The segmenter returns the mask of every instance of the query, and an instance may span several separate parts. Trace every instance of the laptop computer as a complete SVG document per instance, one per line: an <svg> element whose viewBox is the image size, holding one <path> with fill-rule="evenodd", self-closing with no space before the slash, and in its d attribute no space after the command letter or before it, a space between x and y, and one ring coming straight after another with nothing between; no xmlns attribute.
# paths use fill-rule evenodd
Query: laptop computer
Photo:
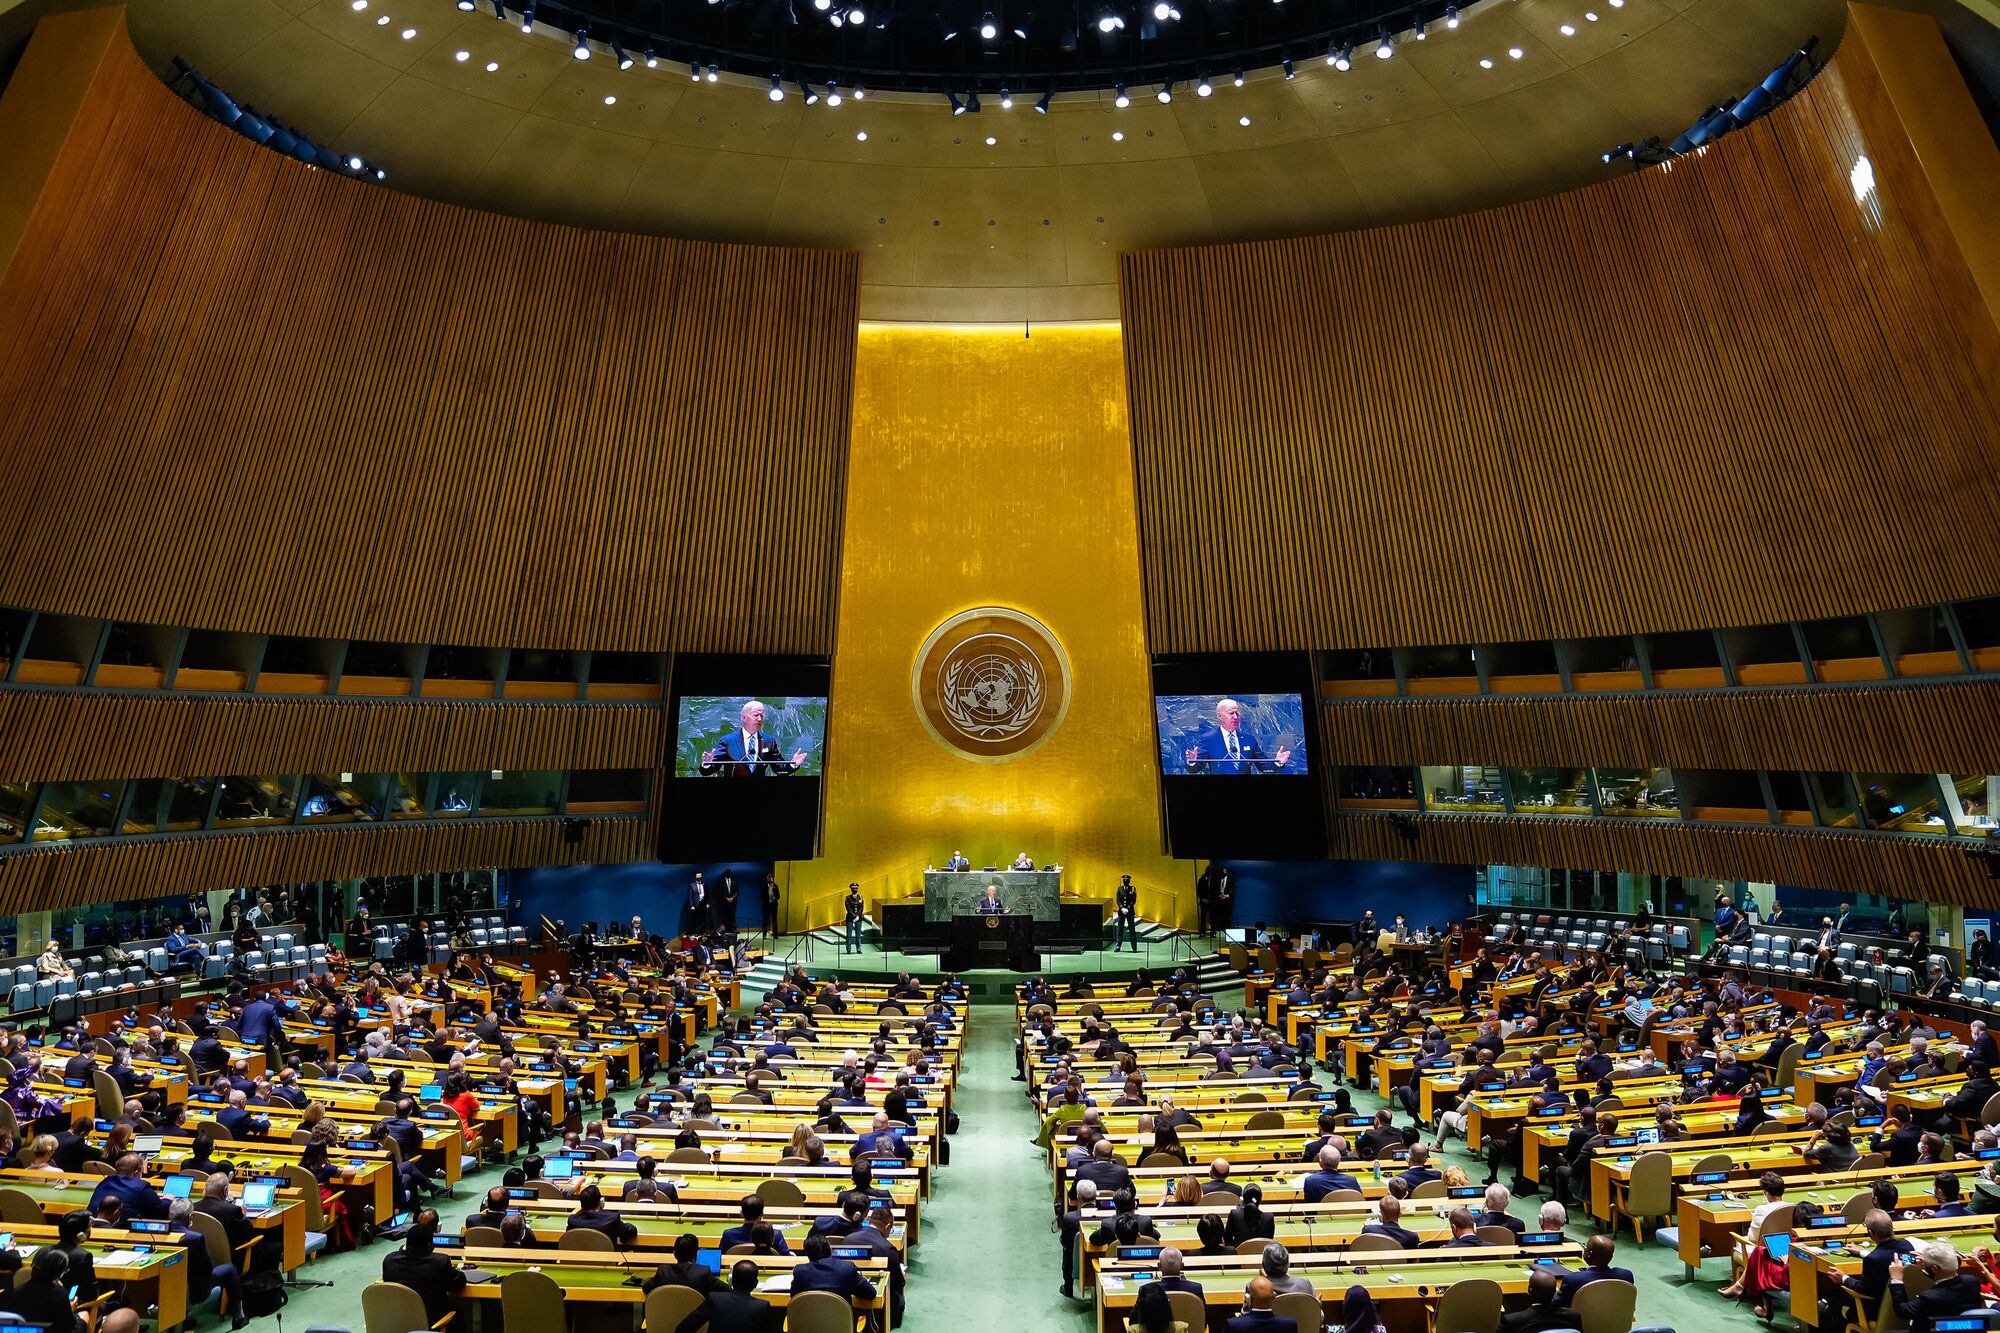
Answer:
<svg viewBox="0 0 2000 1333"><path fill-rule="evenodd" d="M162 1193L169 1199L183 1199L190 1198L194 1180L193 1176L177 1174L168 1176L164 1180Z"/></svg>
<svg viewBox="0 0 2000 1333"><path fill-rule="evenodd" d="M697 1251L696 1263L714 1273L720 1275L722 1271L722 1261L720 1247L703 1247Z"/></svg>
<svg viewBox="0 0 2000 1333"><path fill-rule="evenodd" d="M1787 1233L1778 1233L1763 1238L1763 1245L1772 1259L1778 1261L1786 1261L1789 1256L1792 1237Z"/></svg>
<svg viewBox="0 0 2000 1333"><path fill-rule="evenodd" d="M164 1135L139 1135L132 1140L132 1149L143 1155L150 1156L159 1152L164 1147Z"/></svg>
<svg viewBox="0 0 2000 1333"><path fill-rule="evenodd" d="M576 1173L576 1163L574 1159L563 1157L552 1157L544 1161L542 1174L544 1179L552 1180L565 1180L573 1178Z"/></svg>
<svg viewBox="0 0 2000 1333"><path fill-rule="evenodd" d="M244 1212L254 1215L266 1211L275 1206L277 1197L277 1186L263 1181L258 1181L244 1185L241 1200Z"/></svg>

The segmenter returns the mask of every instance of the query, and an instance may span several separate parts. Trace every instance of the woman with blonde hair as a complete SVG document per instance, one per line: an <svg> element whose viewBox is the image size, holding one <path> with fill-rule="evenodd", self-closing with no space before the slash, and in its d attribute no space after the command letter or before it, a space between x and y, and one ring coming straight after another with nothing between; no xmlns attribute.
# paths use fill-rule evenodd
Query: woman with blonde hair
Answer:
<svg viewBox="0 0 2000 1333"><path fill-rule="evenodd" d="M57 1147L57 1141L53 1136L44 1134L33 1138L24 1150L26 1161L25 1169L59 1174L59 1169L53 1164L52 1159Z"/></svg>

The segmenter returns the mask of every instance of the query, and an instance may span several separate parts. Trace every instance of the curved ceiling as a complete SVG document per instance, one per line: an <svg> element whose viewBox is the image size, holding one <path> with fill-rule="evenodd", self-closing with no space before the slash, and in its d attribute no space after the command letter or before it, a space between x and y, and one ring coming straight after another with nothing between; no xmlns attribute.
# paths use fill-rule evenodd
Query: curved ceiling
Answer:
<svg viewBox="0 0 2000 1333"><path fill-rule="evenodd" d="M687 67L574 60L568 33L458 8L447 0L203 0L130 0L129 23L138 51L165 77L181 55L228 91L335 147L386 165L391 187L532 218L647 233L846 248L861 252L864 318L954 321L1039 321L1117 317L1116 255L1136 248L1296 235L1409 221L1531 197L1603 179L1599 153L1618 142L1678 133L1705 107L1752 84L1811 34L1829 57L1845 25L1839 0L1484 0L1459 26L1339 73L1319 59L1300 63L1295 81L1265 69L1204 99L1182 92L1169 106L1143 95L1119 111L1108 92L1058 96L1046 117L987 98L980 114L953 116L936 96L877 94L836 107L770 100L765 81L690 82Z"/></svg>

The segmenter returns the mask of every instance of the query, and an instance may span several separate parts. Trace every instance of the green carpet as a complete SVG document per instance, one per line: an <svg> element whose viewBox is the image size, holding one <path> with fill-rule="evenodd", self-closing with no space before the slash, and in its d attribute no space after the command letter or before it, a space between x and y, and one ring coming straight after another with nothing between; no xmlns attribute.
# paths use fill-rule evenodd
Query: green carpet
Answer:
<svg viewBox="0 0 2000 1333"><path fill-rule="evenodd" d="M979 1003L971 1010L971 1027L957 1106L962 1125L924 1216L924 1239L911 1260L906 1333L989 1333L1006 1328L1086 1333L1095 1326L1092 1307L1061 1298L1057 1240L1051 1228L1047 1174L1031 1141L1036 1123L1013 1075L1011 1006ZM1632 1269L1639 1282L1638 1322L1689 1330L1728 1327L1751 1333L1761 1328L1746 1308L1725 1302L1711 1293L1727 1279L1727 1264L1712 1260L1695 1283L1683 1285L1678 1258L1663 1245L1636 1246L1628 1234L1620 1241L1617 1263ZM384 1242L310 1266L301 1275L336 1281L331 1288L295 1292L283 1318L294 1333L316 1323L361 1330L359 1290L377 1277L388 1245ZM490 1167L460 1183L459 1200L440 1209L453 1230L500 1171ZM1456 1140L1444 1159L1464 1163L1479 1181L1485 1171ZM1532 1221L1539 1199L1518 1199L1512 1211ZM1370 1111L1382 1103L1373 1093L1356 1092L1356 1107ZM1591 1233L1589 1225L1572 1225L1570 1235L1581 1240ZM202 1319L210 1329L218 1323L211 1312Z"/></svg>

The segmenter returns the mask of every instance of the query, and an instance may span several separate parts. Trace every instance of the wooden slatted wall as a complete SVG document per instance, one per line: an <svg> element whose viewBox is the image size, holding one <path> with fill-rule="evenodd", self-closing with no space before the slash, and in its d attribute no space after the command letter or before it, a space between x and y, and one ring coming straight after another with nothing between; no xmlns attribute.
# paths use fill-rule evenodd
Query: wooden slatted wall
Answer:
<svg viewBox="0 0 2000 1333"><path fill-rule="evenodd" d="M636 650L830 651L857 319L858 255L674 240L559 227L449 206L307 168L206 120L163 87L122 40L100 68L0 288L0 454L14 483L0 502L0 603L207 628L403 641Z"/></svg>
<svg viewBox="0 0 2000 1333"><path fill-rule="evenodd" d="M1995 334L1903 137L1855 119L1838 60L1802 96L1693 159L1547 199L1444 220L1306 239L1146 252L1124 257L1121 291L1151 649L1167 652L1475 643L1775 622L1990 594L2000 587L2000 483L1993 466L2000 398L1979 367L1991 364ZM1864 150L1882 188L1858 203L1849 176Z"/></svg>
<svg viewBox="0 0 2000 1333"><path fill-rule="evenodd" d="M1410 816L1402 823L1380 816L1349 815L1333 823L1331 855L1342 858L1458 863L1559 866L1816 886L1837 891L1886 893L1906 898L1946 901L1986 909L2000 909L2000 883L1989 879L1982 865L1943 840L1806 829L1723 828L1650 822L1509 816Z"/></svg>
<svg viewBox="0 0 2000 1333"><path fill-rule="evenodd" d="M649 856L651 839L643 817L591 819L580 843L566 844L557 821L502 820L408 825L356 825L174 836L36 848L0 857L0 916L49 907L277 883L297 883L367 875L406 875L470 867L629 863Z"/></svg>
<svg viewBox="0 0 2000 1333"><path fill-rule="evenodd" d="M0 782L191 777L331 771L440 771L506 769L652 769L661 760L661 707L647 704L555 704L468 702L289 700L103 694L61 690L0 692Z"/></svg>
<svg viewBox="0 0 2000 1333"><path fill-rule="evenodd" d="M1841 688L1803 688L1693 694L1664 693L1600 698L1364 701L1338 704L1325 710L1324 737L1333 763L1359 765L1463 764L1513 766L1595 766L1886 772L2000 772L2000 683L1983 680Z"/></svg>

